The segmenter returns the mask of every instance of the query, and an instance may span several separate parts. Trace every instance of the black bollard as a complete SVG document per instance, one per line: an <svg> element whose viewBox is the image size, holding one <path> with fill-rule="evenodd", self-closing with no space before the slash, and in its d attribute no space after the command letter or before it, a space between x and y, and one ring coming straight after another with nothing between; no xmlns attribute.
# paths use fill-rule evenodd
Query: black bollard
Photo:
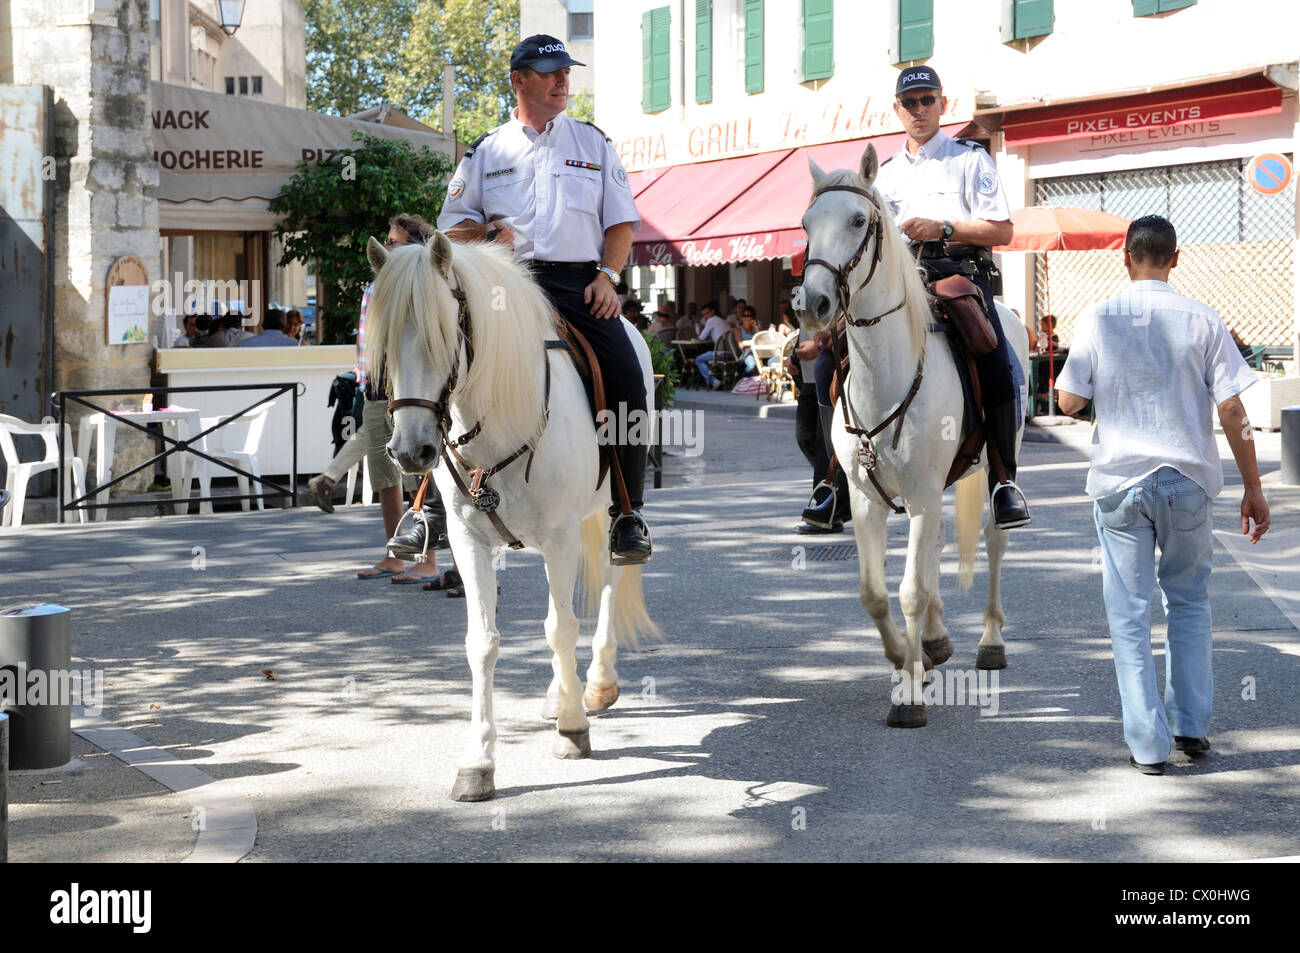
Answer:
<svg viewBox="0 0 1300 953"><path fill-rule="evenodd" d="M70 676L69 609L54 605L40 605L0 613L0 690L16 695L6 709L10 716L10 768L28 770L59 767L71 761L71 706L67 692ZM41 678L45 680L38 697L35 692Z"/></svg>
<svg viewBox="0 0 1300 953"><path fill-rule="evenodd" d="M7 825L8 819L7 796L7 783L9 752L9 717L0 711L0 863L7 863Z"/></svg>
<svg viewBox="0 0 1300 953"><path fill-rule="evenodd" d="M1290 485L1300 485L1300 407L1290 407L1281 409L1281 458L1280 483Z"/></svg>

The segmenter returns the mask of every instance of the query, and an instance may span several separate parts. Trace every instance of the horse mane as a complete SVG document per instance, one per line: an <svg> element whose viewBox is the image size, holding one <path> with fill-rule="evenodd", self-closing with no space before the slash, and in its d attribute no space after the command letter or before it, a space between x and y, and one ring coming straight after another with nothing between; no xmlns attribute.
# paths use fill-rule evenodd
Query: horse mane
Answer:
<svg viewBox="0 0 1300 953"><path fill-rule="evenodd" d="M453 243L452 280L466 296L473 339L473 361L467 373L462 361L454 396L459 411L465 419L482 422L484 432L495 443L535 446L544 429L545 396L542 375L538 373L546 356L544 341L554 335L551 304L523 266L515 262L509 250L495 244ZM381 368L385 354L398 354L407 325L413 325L435 376L445 381L461 346L457 302L448 283L432 262L430 245L406 245L392 250L376 277L366 317L366 356L370 369Z"/></svg>
<svg viewBox="0 0 1300 953"><path fill-rule="evenodd" d="M814 183L814 192L828 185L850 185L868 190L876 203L883 227L883 245L881 267L885 276L896 286L903 286L906 304L904 309L914 349L919 356L924 354L927 331L931 318L929 299L913 259L894 221L887 202L873 184L869 186L857 171L837 170L825 174Z"/></svg>

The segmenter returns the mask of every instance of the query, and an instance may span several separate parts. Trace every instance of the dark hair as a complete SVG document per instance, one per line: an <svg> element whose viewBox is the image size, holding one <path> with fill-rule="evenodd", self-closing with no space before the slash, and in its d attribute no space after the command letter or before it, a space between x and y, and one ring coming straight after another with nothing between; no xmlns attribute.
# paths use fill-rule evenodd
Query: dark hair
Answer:
<svg viewBox="0 0 1300 953"><path fill-rule="evenodd" d="M700 310L701 312L706 309L712 310L716 315L719 310L717 299L711 299L701 306Z"/></svg>
<svg viewBox="0 0 1300 953"><path fill-rule="evenodd" d="M276 308L268 308L265 313L263 324L263 330L282 330L284 326L284 322L285 316L283 310Z"/></svg>
<svg viewBox="0 0 1300 953"><path fill-rule="evenodd" d="M434 228L419 215L408 213L401 213L390 220L389 224L390 230L395 227L407 233L408 244L426 244L432 236Z"/></svg>
<svg viewBox="0 0 1300 953"><path fill-rule="evenodd" d="M1128 228L1125 241L1125 247L1134 261L1156 267L1163 267L1171 261L1177 249L1176 234L1174 226L1165 218L1155 215L1149 215L1134 220Z"/></svg>
<svg viewBox="0 0 1300 953"><path fill-rule="evenodd" d="M753 307L746 304L741 310L741 317L756 317L756 311Z"/></svg>
<svg viewBox="0 0 1300 953"><path fill-rule="evenodd" d="M643 309L639 298L633 297L629 297L622 306L622 314L634 313L639 315Z"/></svg>

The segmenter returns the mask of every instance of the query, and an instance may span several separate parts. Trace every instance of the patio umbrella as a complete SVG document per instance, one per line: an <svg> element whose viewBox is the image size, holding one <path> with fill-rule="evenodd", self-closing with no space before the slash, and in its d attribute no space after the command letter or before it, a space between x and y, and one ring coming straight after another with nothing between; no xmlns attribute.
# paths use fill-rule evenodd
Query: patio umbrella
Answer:
<svg viewBox="0 0 1300 953"><path fill-rule="evenodd" d="M1028 251L1122 249L1130 220L1098 210L1051 206L1031 206L1012 211L1013 238L1007 245L995 247L996 251ZM1054 388L1054 345L1050 332L1048 338L1049 402L1050 417L1055 417ZM1050 284L1046 310L1050 314ZM1046 285L1047 272L1045 259L1044 276Z"/></svg>

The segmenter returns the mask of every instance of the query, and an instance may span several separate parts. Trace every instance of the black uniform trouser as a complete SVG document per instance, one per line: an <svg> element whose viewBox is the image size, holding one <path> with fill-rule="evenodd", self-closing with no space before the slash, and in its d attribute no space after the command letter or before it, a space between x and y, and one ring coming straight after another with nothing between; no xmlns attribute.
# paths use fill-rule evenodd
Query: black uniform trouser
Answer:
<svg viewBox="0 0 1300 953"><path fill-rule="evenodd" d="M811 382L806 386L800 381L798 388L795 428L795 438L797 446L813 470L813 482L814 488L824 477L829 461L825 445L820 437L820 427L816 389Z"/></svg>
<svg viewBox="0 0 1300 953"><path fill-rule="evenodd" d="M620 424L609 432L614 437L642 432L649 436L648 424L634 427L636 419L646 421L647 403L644 380L636 352L619 318L605 319L594 317L584 299L584 290L599 274L596 262L578 263L535 262L531 264L534 278L548 295L559 313L588 340L600 366L604 387L606 407L615 415L610 425ZM642 504L647 447L643 442L635 445L618 444L617 452L632 507L639 508ZM585 382L589 400L594 403L590 382ZM612 477L611 488L614 501L619 501Z"/></svg>
<svg viewBox="0 0 1300 953"><path fill-rule="evenodd" d="M997 349L982 357L976 359L976 366L980 381L985 407L994 407L1016 399L1011 367L1012 353L996 310L994 296L988 280L981 271L971 277L961 270L960 263L946 258L934 259L923 259L921 264L931 274L931 280L955 274L961 274L971 279L980 289L984 298L985 306L998 343Z"/></svg>

